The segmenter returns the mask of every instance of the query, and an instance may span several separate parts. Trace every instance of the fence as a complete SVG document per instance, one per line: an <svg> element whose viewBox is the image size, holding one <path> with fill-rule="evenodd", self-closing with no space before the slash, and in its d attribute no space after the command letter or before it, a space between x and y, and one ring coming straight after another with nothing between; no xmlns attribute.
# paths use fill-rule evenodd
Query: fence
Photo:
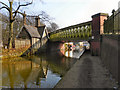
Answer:
<svg viewBox="0 0 120 90"><path fill-rule="evenodd" d="M19 48L30 47L30 40L26 39L25 40L21 39L16 39L15 42L15 48Z"/></svg>
<svg viewBox="0 0 120 90"><path fill-rule="evenodd" d="M116 11L113 10L112 15L110 17L109 16L107 20L105 20L104 25L104 33L107 34L120 34L120 8Z"/></svg>

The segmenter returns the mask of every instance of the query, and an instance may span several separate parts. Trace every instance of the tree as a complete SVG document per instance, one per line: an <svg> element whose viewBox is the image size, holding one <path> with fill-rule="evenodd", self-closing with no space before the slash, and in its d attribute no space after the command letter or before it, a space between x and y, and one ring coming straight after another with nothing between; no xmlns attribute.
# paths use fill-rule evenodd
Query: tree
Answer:
<svg viewBox="0 0 120 90"><path fill-rule="evenodd" d="M19 6L15 9L17 10L13 10L13 2L15 1L11 0L7 0L9 1L9 6L6 4L0 1L0 4L2 4L2 7L0 7L0 11L1 9L5 9L8 10L9 14L9 24L10 22L9 26L9 30L10 30L9 34L8 45L8 49L11 49L13 46L12 42L13 44L13 25L16 18L16 15L19 13L23 15L25 14L20 12L19 11L20 7L27 6L33 3L33 0L29 3L24 4L20 4L19 2Z"/></svg>
<svg viewBox="0 0 120 90"><path fill-rule="evenodd" d="M52 19L46 12L42 11L40 15L39 13L40 19L43 21L41 22L46 22L47 25L48 23L48 28L49 32L51 32L56 30L60 27L54 22L52 22L53 17Z"/></svg>
<svg viewBox="0 0 120 90"><path fill-rule="evenodd" d="M54 22L52 22L51 25L52 30L54 31L58 29L58 25Z"/></svg>
<svg viewBox="0 0 120 90"><path fill-rule="evenodd" d="M59 27L55 22L51 22L50 24L51 25L47 27L48 32L50 33L57 30Z"/></svg>
<svg viewBox="0 0 120 90"><path fill-rule="evenodd" d="M0 32L2 37L2 43L4 48L8 43L9 36L8 38L9 34L9 31L10 33L9 28L9 16L8 15L4 13L2 15L0 12L0 14L2 17L0 19L2 20L0 20L2 23L1 22L2 26L2 29L0 29L1 30L3 31ZM23 26L23 17L22 17L18 14L16 17L15 22L14 20L13 31L13 41L14 41L19 31L20 31L22 26ZM13 42L13 48L14 46L15 42L14 44Z"/></svg>
<svg viewBox="0 0 120 90"><path fill-rule="evenodd" d="M44 11L40 11L38 15L38 13L34 14L36 13L34 12L30 15L25 16L27 17L27 22L28 20L29 24L34 26L35 22L35 18L38 17L40 17L40 23L43 24L48 25L46 26L51 25L51 23L52 17L51 17ZM34 22L34 23L33 24L33 22Z"/></svg>
<svg viewBox="0 0 120 90"><path fill-rule="evenodd" d="M4 47L8 42L9 30L8 31L9 27L9 18L7 16L2 14L2 42Z"/></svg>

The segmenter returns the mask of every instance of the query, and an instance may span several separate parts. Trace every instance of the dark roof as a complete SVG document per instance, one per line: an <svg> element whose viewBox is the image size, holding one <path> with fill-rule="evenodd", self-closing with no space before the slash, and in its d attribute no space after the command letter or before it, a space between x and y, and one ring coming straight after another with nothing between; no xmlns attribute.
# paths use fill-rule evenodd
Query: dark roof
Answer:
<svg viewBox="0 0 120 90"><path fill-rule="evenodd" d="M42 36L45 28L45 25L43 26L38 27L38 31L40 35L41 36Z"/></svg>
<svg viewBox="0 0 120 90"><path fill-rule="evenodd" d="M34 37L38 38L42 37L41 36L38 31L37 28L37 27L32 26L28 25L24 25L25 28L30 35L30 36L36 38Z"/></svg>

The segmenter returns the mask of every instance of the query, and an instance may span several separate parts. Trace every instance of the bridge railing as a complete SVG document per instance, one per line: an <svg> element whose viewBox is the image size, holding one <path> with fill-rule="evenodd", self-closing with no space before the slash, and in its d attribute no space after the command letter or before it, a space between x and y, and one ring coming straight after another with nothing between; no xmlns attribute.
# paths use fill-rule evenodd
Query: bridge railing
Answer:
<svg viewBox="0 0 120 90"><path fill-rule="evenodd" d="M120 34L120 8L116 11L113 10L112 14L113 13L110 17L109 17L107 18L109 19L105 20L104 25L104 33L107 34Z"/></svg>
<svg viewBox="0 0 120 90"><path fill-rule="evenodd" d="M91 25L92 21L88 21L90 22L81 23L81 24L74 25L60 29L56 31L51 33L50 36L50 40L56 41L69 40L67 41L74 39L72 40L79 39L89 39L87 38L91 37L91 30L92 32Z"/></svg>

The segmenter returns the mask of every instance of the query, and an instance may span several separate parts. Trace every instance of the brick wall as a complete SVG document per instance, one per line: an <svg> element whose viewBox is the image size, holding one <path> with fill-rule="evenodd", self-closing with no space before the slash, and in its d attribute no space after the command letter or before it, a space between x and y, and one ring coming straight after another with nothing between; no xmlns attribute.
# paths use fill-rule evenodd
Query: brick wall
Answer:
<svg viewBox="0 0 120 90"><path fill-rule="evenodd" d="M113 76L117 81L119 81L120 84L120 47L119 49L120 43L120 35L102 35L101 48L101 53L100 51L101 56L100 54L101 59L105 65L109 70Z"/></svg>

